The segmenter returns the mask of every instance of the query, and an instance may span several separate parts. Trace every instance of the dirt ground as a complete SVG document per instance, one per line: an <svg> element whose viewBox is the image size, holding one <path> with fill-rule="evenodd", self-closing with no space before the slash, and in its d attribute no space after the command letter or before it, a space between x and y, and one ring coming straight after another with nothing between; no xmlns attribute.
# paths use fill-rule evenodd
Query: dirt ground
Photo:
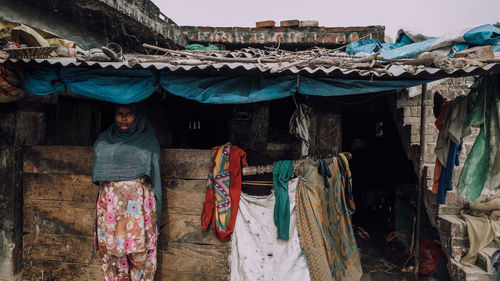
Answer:
<svg viewBox="0 0 500 281"><path fill-rule="evenodd" d="M416 280L412 272L403 272L401 268L407 268L414 265L414 261L413 258L404 247L396 241L387 242L382 238L372 237L368 239L357 239L358 246L361 254L361 261L364 274L360 281L405 281Z"/></svg>

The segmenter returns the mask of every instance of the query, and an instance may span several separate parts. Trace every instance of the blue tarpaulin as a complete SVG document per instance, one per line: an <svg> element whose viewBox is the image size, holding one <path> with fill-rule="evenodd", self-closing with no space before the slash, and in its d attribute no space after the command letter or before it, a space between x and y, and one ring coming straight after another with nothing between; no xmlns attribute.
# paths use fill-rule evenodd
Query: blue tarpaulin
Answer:
<svg viewBox="0 0 500 281"><path fill-rule="evenodd" d="M181 74L168 71L157 72L146 69L98 69L71 67L64 67L60 68L46 68L24 72L25 89L32 95L45 95L68 89L77 94L101 100L123 104L133 103L147 98L161 86L172 94L203 103L228 104L250 103L278 99L291 96L296 93L321 96L338 96L371 93L406 88L430 82L429 80L376 81L332 78L320 78L302 77L298 78L294 75L281 75L270 77L263 77L247 75L239 76L208 76Z"/></svg>
<svg viewBox="0 0 500 281"><path fill-rule="evenodd" d="M371 39L360 41L350 43L345 49L348 54L360 56L366 56L374 52L380 52L379 56L388 59L412 58L426 51L436 48L447 47L453 48L457 51L461 51L467 48L476 46L491 45L494 52L500 52L500 29L492 25L486 24L472 29L462 34L457 35L457 38L437 38L421 37L420 40L413 40L406 35L404 31L400 31L397 39L394 44L386 43L382 43L376 39ZM439 43L439 46L434 45Z"/></svg>

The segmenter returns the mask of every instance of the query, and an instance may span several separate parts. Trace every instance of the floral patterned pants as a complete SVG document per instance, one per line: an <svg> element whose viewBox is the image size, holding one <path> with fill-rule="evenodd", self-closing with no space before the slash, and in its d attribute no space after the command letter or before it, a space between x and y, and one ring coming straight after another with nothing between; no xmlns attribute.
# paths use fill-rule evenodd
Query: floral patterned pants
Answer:
<svg viewBox="0 0 500 281"><path fill-rule="evenodd" d="M156 269L157 237L156 210L155 197L148 177L141 177L135 180L108 182L100 182L100 192L97 203L97 242L100 256L103 263L102 267L106 281L136 281L141 280L148 281L153 280Z"/></svg>

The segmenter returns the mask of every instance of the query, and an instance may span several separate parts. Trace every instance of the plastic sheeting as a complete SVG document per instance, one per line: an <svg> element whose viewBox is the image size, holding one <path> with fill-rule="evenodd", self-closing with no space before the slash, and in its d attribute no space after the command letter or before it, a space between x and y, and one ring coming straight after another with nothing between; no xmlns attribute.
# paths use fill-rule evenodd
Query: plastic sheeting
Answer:
<svg viewBox="0 0 500 281"><path fill-rule="evenodd" d="M269 77L264 77L247 75L239 76L209 76L182 74L168 71L158 72L148 69L98 69L78 67L65 67L59 68L51 67L23 72L25 90L32 95L45 95L68 89L74 93L101 100L123 104L133 103L147 98L160 86L172 94L203 103L226 104L252 103L283 98L291 96L296 92L307 95L330 96L338 96L371 93L406 88L430 82L429 80L414 80L380 81L346 79L299 77L292 75L284 75Z"/></svg>
<svg viewBox="0 0 500 281"><path fill-rule="evenodd" d="M467 129L469 126L480 127L480 131L464 164L457 186L458 194L470 202L478 199L481 195L496 194L500 188L500 86L500 75L491 76L484 76L482 82L477 89L469 95L473 101L473 108L469 112L465 119L463 126Z"/></svg>
<svg viewBox="0 0 500 281"><path fill-rule="evenodd" d="M398 32L397 40L394 44L382 43L376 39L372 39L354 42L350 43L346 48L348 54L361 56L366 56L374 52L380 52L380 57L388 59L411 58L416 56L424 52L444 48L454 49L457 51L461 51L467 48L475 46L491 45L494 52L500 52L500 29L492 25L488 24L469 29L466 29L437 38L433 38L421 35L415 35L410 32L402 30Z"/></svg>
<svg viewBox="0 0 500 281"><path fill-rule="evenodd" d="M122 104L129 104L143 100L150 96L157 89L159 84L157 75L152 70L144 69L99 69L72 67L66 67L60 68L50 67L30 70L22 72L24 86L30 95L47 95L67 89L77 94L101 100Z"/></svg>
<svg viewBox="0 0 500 281"><path fill-rule="evenodd" d="M253 196L242 193L240 199L238 214L231 241L230 266L230 281L252 281L256 280L267 281L306 281L310 279L306 258L301 250L298 236L295 206L295 195L298 179L288 181L288 188L290 200L290 222L289 241L279 240L277 230L273 220L275 198L274 194L267 196Z"/></svg>

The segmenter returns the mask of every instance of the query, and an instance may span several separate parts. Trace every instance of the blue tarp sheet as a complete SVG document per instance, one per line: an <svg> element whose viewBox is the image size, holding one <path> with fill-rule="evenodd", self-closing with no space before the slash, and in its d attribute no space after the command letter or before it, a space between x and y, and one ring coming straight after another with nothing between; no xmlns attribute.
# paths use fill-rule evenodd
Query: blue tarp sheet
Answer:
<svg viewBox="0 0 500 281"><path fill-rule="evenodd" d="M32 95L45 95L68 89L77 94L101 100L123 104L133 103L147 98L160 86L172 94L203 103L228 104L250 103L278 99L291 96L296 92L307 95L330 96L338 96L371 93L406 88L430 82L429 80L388 81L378 81L346 79L301 77L297 84L297 76L286 75L271 77L245 76L208 76L181 74L167 71L159 72L146 69L97 69L69 67L61 68L46 68L24 72L25 89Z"/></svg>
<svg viewBox="0 0 500 281"><path fill-rule="evenodd" d="M461 51L467 48L476 46L491 45L494 52L500 52L500 29L492 25L488 24L471 29L463 34L457 35L457 38L446 38L449 40L443 41L438 38L422 38L426 40L415 41L406 35L404 31L400 31L394 44L386 43L382 43L376 39L372 39L354 42L350 43L345 49L348 54L360 56L366 56L374 52L380 52L379 56L388 59L410 58L432 49L434 47L438 47L434 44L440 43L439 47L446 47L446 44L457 51Z"/></svg>

